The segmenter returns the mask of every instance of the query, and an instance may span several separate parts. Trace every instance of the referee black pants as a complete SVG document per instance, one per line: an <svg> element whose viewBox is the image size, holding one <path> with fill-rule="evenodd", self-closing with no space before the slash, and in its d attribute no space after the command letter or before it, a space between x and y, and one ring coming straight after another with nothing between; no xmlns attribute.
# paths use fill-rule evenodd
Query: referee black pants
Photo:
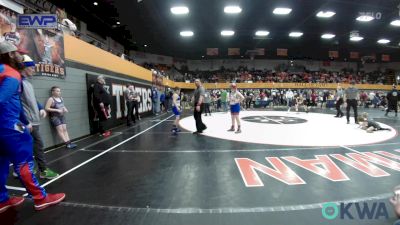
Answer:
<svg viewBox="0 0 400 225"><path fill-rule="evenodd" d="M396 114L396 116L398 111L397 108L397 101L393 102L389 101L387 110L386 111L386 115L392 110L394 110Z"/></svg>
<svg viewBox="0 0 400 225"><path fill-rule="evenodd" d="M207 128L205 124L202 121L201 115L203 111L203 107L200 107L200 111L197 111L195 106L194 111L194 117L196 124L196 128L197 132L201 132L200 133Z"/></svg>
<svg viewBox="0 0 400 225"><path fill-rule="evenodd" d="M357 100L355 99L347 99L346 101L347 103L346 112L346 116L348 123L350 120L350 108L352 107L354 111L354 116L356 124L358 122L357 117L358 117L357 110Z"/></svg>

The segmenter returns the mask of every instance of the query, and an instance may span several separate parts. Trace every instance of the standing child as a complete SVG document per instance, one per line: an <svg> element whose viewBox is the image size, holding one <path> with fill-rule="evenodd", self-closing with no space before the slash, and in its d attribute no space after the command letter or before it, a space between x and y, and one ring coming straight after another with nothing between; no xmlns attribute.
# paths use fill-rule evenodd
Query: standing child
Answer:
<svg viewBox="0 0 400 225"><path fill-rule="evenodd" d="M177 87L175 87L174 92L172 96L172 110L175 116L176 117L173 125L173 129L171 131L175 134L176 134L181 131L179 128L179 123L181 112L181 105L180 101L181 101L180 93L180 89Z"/></svg>
<svg viewBox="0 0 400 225"><path fill-rule="evenodd" d="M211 99L212 97L210 92L208 91L206 91L205 94L204 101L203 106L204 104L205 116L207 116L207 112L209 116L211 116L210 105L212 101Z"/></svg>
<svg viewBox="0 0 400 225"><path fill-rule="evenodd" d="M68 111L64 104L64 100L61 96L61 91L59 87L55 86L51 88L51 95L52 95L48 100L45 107L45 108L48 113L49 111L51 124L55 127L59 136L66 145L67 148L70 149L77 147L77 145L71 142L69 136L67 129L65 117L65 113L68 113Z"/></svg>
<svg viewBox="0 0 400 225"><path fill-rule="evenodd" d="M227 131L235 131L235 120L236 122L238 127L236 132L234 133L241 133L241 127L239 115L240 109L240 103L245 99L243 95L238 91L237 86L235 83L232 83L231 86L231 94L229 95L231 114L232 125L231 128Z"/></svg>

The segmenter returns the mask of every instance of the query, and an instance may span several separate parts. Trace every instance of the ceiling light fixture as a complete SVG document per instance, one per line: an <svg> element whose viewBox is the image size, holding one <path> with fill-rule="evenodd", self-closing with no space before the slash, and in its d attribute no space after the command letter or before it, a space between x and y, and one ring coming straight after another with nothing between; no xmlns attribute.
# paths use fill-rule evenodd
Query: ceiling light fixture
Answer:
<svg viewBox="0 0 400 225"><path fill-rule="evenodd" d="M99 4L96 2L92 3L96 6Z"/></svg>
<svg viewBox="0 0 400 225"><path fill-rule="evenodd" d="M397 20L393 20L390 24L393 26L400 26L400 21L398 18Z"/></svg>
<svg viewBox="0 0 400 225"><path fill-rule="evenodd" d="M227 6L224 8L224 12L228 14L237 14L241 12L243 10L238 6Z"/></svg>
<svg viewBox="0 0 400 225"><path fill-rule="evenodd" d="M300 37L304 34L301 32L290 32L289 35L291 37Z"/></svg>
<svg viewBox="0 0 400 225"><path fill-rule="evenodd" d="M269 31L263 30L258 30L260 31L256 31L255 35L258 36L268 36L269 35Z"/></svg>
<svg viewBox="0 0 400 225"><path fill-rule="evenodd" d="M186 37L190 37L194 35L195 34L191 31L181 31L180 34L181 36Z"/></svg>
<svg viewBox="0 0 400 225"><path fill-rule="evenodd" d="M322 35L321 38L326 39L331 39L335 37L335 35L334 34L326 33Z"/></svg>
<svg viewBox="0 0 400 225"><path fill-rule="evenodd" d="M367 15L363 15L358 17L357 16L356 20L362 22L369 22L373 20L374 18L374 17Z"/></svg>
<svg viewBox="0 0 400 225"><path fill-rule="evenodd" d="M390 40L386 39L381 39L377 41L379 44L385 44L390 43Z"/></svg>
<svg viewBox="0 0 400 225"><path fill-rule="evenodd" d="M350 41L357 42L363 40L364 38L360 36L352 36L354 37L350 37Z"/></svg>
<svg viewBox="0 0 400 225"><path fill-rule="evenodd" d="M322 18L329 18L335 15L336 13L332 11L322 11L318 12L316 16Z"/></svg>
<svg viewBox="0 0 400 225"><path fill-rule="evenodd" d="M355 42L357 42L362 40L365 39L361 36L360 35L358 30L352 30L354 31L350 31L350 39L348 40Z"/></svg>
<svg viewBox="0 0 400 225"><path fill-rule="evenodd" d="M235 32L231 30L223 30L222 32L221 30L221 35L224 36L233 36Z"/></svg>
<svg viewBox="0 0 400 225"><path fill-rule="evenodd" d="M189 12L189 8L185 6L175 6L177 7L172 7L170 10L172 11L170 12L176 15L188 14Z"/></svg>
<svg viewBox="0 0 400 225"><path fill-rule="evenodd" d="M275 8L273 11L274 14L281 15L286 15L290 13L291 13L292 9L290 8Z"/></svg>

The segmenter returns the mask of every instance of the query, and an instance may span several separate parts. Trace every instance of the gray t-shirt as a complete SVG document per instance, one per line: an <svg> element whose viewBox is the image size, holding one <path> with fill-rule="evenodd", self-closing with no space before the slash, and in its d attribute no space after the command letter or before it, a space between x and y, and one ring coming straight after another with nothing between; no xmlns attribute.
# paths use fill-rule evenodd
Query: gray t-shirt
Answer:
<svg viewBox="0 0 400 225"><path fill-rule="evenodd" d="M204 104L205 103L211 103L211 96L209 92L205 92Z"/></svg>
<svg viewBox="0 0 400 225"><path fill-rule="evenodd" d="M203 95L203 99L205 95L205 91L204 87L200 86L202 87L199 87L195 90L194 95L194 103L196 106L199 101L201 95L202 97Z"/></svg>
<svg viewBox="0 0 400 225"><path fill-rule="evenodd" d="M350 100L353 99L357 99L359 90L357 88L353 87L348 87L350 88L347 88L345 92L346 96L346 98Z"/></svg>
<svg viewBox="0 0 400 225"><path fill-rule="evenodd" d="M336 96L340 98L343 98L344 93L343 89L337 89Z"/></svg>
<svg viewBox="0 0 400 225"><path fill-rule="evenodd" d="M137 92L134 90L126 89L125 92L125 100L128 101L133 101L138 99L136 99L137 97Z"/></svg>
<svg viewBox="0 0 400 225"><path fill-rule="evenodd" d="M23 88L23 92L21 95L21 100L26 118L30 123L35 126L40 124L40 115L37 101L35 96L34 89L31 83L25 78L22 81Z"/></svg>

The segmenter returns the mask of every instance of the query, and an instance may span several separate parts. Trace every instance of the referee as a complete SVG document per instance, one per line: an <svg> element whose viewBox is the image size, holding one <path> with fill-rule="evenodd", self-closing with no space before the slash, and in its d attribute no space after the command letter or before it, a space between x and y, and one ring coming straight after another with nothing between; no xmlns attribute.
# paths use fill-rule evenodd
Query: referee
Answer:
<svg viewBox="0 0 400 225"><path fill-rule="evenodd" d="M354 116L356 125L357 124L359 124L357 118L358 117L357 112L357 102L359 95L359 90L355 87L355 83L356 82L352 81L350 87L346 89L345 94L345 101L347 104L346 108L346 112L347 124L351 123L350 122L350 108L352 107L354 111Z"/></svg>
<svg viewBox="0 0 400 225"><path fill-rule="evenodd" d="M397 104L399 96L399 92L397 90L395 85L393 85L393 89L389 92L388 92L387 96L388 104L388 108L387 108L385 116L388 116L388 113L392 110L396 111L395 112L395 116L397 117Z"/></svg>

